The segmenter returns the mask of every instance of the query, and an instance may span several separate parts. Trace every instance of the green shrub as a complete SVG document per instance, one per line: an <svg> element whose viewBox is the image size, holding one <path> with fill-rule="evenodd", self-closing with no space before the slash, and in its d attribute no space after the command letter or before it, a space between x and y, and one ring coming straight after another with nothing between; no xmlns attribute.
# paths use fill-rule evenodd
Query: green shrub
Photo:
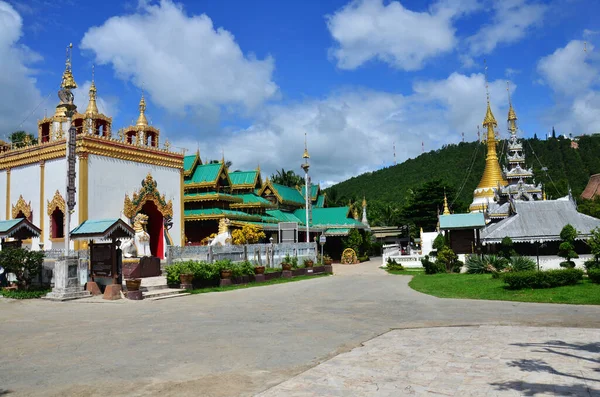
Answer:
<svg viewBox="0 0 600 397"><path fill-rule="evenodd" d="M358 259L360 263L365 262L370 260L369 256L365 256L367 255L363 256L359 256Z"/></svg>
<svg viewBox="0 0 600 397"><path fill-rule="evenodd" d="M443 246L438 252L436 262L439 268L443 268L445 272L453 272L457 267L460 271L460 267L458 257L451 248L447 246Z"/></svg>
<svg viewBox="0 0 600 397"><path fill-rule="evenodd" d="M503 274L502 278L508 289L518 289L531 288L535 289L546 288L550 288L568 285L574 285L583 279L583 271L578 269L561 269L559 270L513 272Z"/></svg>
<svg viewBox="0 0 600 397"><path fill-rule="evenodd" d="M18 290L14 291L10 290L0 290L0 295L1 295L7 298L14 299L36 299L40 298L44 296L52 290L47 288L42 288L30 287L30 290Z"/></svg>
<svg viewBox="0 0 600 397"><path fill-rule="evenodd" d="M396 271L401 271L406 269L401 265L402 264L397 263L394 259L388 258L386 267L388 271L389 270Z"/></svg>
<svg viewBox="0 0 600 397"><path fill-rule="evenodd" d="M298 267L298 258L299 257L295 256L291 258L291 264L293 269L297 269Z"/></svg>
<svg viewBox="0 0 600 397"><path fill-rule="evenodd" d="M422 260L421 258L421 262L425 270L426 275L427 274L431 274L444 273L446 272L446 268L437 261L435 262L431 261L429 256L427 254Z"/></svg>
<svg viewBox="0 0 600 397"><path fill-rule="evenodd" d="M512 257L517 255L515 250L513 248L513 243L511 238L507 236L502 239L500 246L499 253L499 255L502 257L508 260Z"/></svg>
<svg viewBox="0 0 600 397"><path fill-rule="evenodd" d="M471 274L476 274L491 273L500 272L504 270L508 271L513 270L509 268L509 262L505 258L494 255L486 255L481 258L476 255L470 255L466 262L467 272Z"/></svg>
<svg viewBox="0 0 600 397"><path fill-rule="evenodd" d="M588 272L588 277L590 280L591 281L596 284L600 284L600 269L596 268L592 269L591 268Z"/></svg>
<svg viewBox="0 0 600 397"><path fill-rule="evenodd" d="M512 271L516 272L527 271L531 271L536 269L536 262L529 258L521 256L514 256L511 260Z"/></svg>
<svg viewBox="0 0 600 397"><path fill-rule="evenodd" d="M44 251L34 251L24 248L7 248L0 251L0 263L5 269L6 273L13 273L17 279L16 283L19 289L25 290L30 289L31 281L40 273L44 259L45 254Z"/></svg>
<svg viewBox="0 0 600 397"><path fill-rule="evenodd" d="M577 231L572 225L568 224L562 228L560 235L562 242L559 246L559 250L558 255L566 259L566 261L560 263L560 266L566 268L575 268L575 263L571 260L579 257L574 248L575 239L577 238Z"/></svg>
<svg viewBox="0 0 600 397"><path fill-rule="evenodd" d="M584 266L587 272L588 272L593 269L600 269L600 261L596 261L595 259L591 259L584 262Z"/></svg>

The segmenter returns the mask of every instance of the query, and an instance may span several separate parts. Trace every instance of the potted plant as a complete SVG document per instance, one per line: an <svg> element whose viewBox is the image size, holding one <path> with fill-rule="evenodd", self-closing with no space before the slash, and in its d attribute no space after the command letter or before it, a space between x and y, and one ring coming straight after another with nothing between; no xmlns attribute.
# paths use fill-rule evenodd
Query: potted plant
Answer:
<svg viewBox="0 0 600 397"><path fill-rule="evenodd" d="M254 270L255 274L264 274L265 270L265 266L261 266L258 265L254 266Z"/></svg>
<svg viewBox="0 0 600 397"><path fill-rule="evenodd" d="M191 273L184 273L180 274L180 283L183 285L191 285L194 277L195 276Z"/></svg>
<svg viewBox="0 0 600 397"><path fill-rule="evenodd" d="M125 279L127 291L138 291L140 288L141 282L141 278L138 278L134 279Z"/></svg>
<svg viewBox="0 0 600 397"><path fill-rule="evenodd" d="M304 267L308 268L312 268L314 265L314 261L312 259L308 258L309 259L304 259L303 263Z"/></svg>
<svg viewBox="0 0 600 397"><path fill-rule="evenodd" d="M221 269L220 271L221 279L230 279L232 275L232 270L230 269Z"/></svg>
<svg viewBox="0 0 600 397"><path fill-rule="evenodd" d="M286 271L290 271L292 267L292 260L289 254L287 254L284 258L281 264L282 266L282 270Z"/></svg>
<svg viewBox="0 0 600 397"><path fill-rule="evenodd" d="M327 255L324 255L323 258L323 263L328 266L332 265L333 261L331 257Z"/></svg>

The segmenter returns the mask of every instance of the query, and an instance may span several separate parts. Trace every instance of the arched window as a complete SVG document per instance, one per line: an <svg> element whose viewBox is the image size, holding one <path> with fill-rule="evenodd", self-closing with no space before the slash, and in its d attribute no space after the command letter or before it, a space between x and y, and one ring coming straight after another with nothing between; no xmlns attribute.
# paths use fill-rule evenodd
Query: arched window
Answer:
<svg viewBox="0 0 600 397"><path fill-rule="evenodd" d="M58 207L51 213L51 238L64 238L64 214Z"/></svg>

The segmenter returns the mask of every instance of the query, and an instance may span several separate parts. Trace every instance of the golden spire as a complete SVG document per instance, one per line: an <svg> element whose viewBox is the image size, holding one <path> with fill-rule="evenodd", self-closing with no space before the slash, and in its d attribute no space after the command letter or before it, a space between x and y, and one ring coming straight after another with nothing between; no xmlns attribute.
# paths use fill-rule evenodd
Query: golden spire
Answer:
<svg viewBox="0 0 600 397"><path fill-rule="evenodd" d="M547 200L545 188L544 187L542 194L542 198L545 202Z"/></svg>
<svg viewBox="0 0 600 397"><path fill-rule="evenodd" d="M516 113L513 108L510 93L510 84L508 80L507 82L507 88L509 104L508 118L507 120L509 125L509 129L513 134L516 133L517 128L516 126L516 122L517 118Z"/></svg>
<svg viewBox="0 0 600 397"><path fill-rule="evenodd" d="M362 206L364 209L367 205L366 197L364 195L363 197Z"/></svg>
<svg viewBox="0 0 600 397"><path fill-rule="evenodd" d="M444 194L444 204L443 215L450 215L450 213L447 200L446 194Z"/></svg>
<svg viewBox="0 0 600 397"><path fill-rule="evenodd" d="M307 135L305 131L305 147L304 151L303 158L306 159L310 158L307 148Z"/></svg>
<svg viewBox="0 0 600 397"><path fill-rule="evenodd" d="M97 90L96 90L94 74L94 66L92 66L92 80L91 85L89 91L89 102L86 111L86 115L94 115L99 113L98 110L96 102L96 96Z"/></svg>
<svg viewBox="0 0 600 397"><path fill-rule="evenodd" d="M142 91L141 101L140 99L139 108L140 113L136 124L138 126L147 126L148 122L146 116L145 117L146 104L143 93Z"/></svg>
<svg viewBox="0 0 600 397"><path fill-rule="evenodd" d="M72 66L72 48L73 46L72 43L67 47L66 53L66 57L65 70L62 77L61 88L64 89L69 89L69 90L77 88L77 85L74 79L71 68Z"/></svg>

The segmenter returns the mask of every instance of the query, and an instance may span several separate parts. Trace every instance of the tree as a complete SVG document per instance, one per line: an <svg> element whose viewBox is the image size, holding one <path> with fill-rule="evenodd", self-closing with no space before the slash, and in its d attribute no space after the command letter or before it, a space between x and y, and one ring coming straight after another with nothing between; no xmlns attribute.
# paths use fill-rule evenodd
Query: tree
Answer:
<svg viewBox="0 0 600 397"><path fill-rule="evenodd" d="M502 239L500 246L499 252L500 256L508 260L512 257L517 255L516 252L513 247L513 243L511 238L507 236Z"/></svg>
<svg viewBox="0 0 600 397"><path fill-rule="evenodd" d="M577 232L573 226L568 224L562 228L560 235L562 242L559 247L558 255L566 259L567 260L563 262L559 265L562 267L575 268L575 263L571 260L579 257L574 248L574 243L577 236Z"/></svg>
<svg viewBox="0 0 600 397"><path fill-rule="evenodd" d="M554 126L552 128L552 138L555 139L556 139L556 134Z"/></svg>
<svg viewBox="0 0 600 397"><path fill-rule="evenodd" d="M16 131L9 135L9 139L13 146L19 148L26 146L28 140L30 145L37 144L37 138L32 134L28 133L24 131Z"/></svg>
<svg viewBox="0 0 600 397"><path fill-rule="evenodd" d="M421 227L425 230L434 230L438 221L438 211L442 208L445 195L451 198L455 196L455 191L440 180L434 180L426 183L415 189L403 211L403 217L407 220L412 221L417 227Z"/></svg>
<svg viewBox="0 0 600 397"><path fill-rule="evenodd" d="M304 178L291 170L286 171L283 167L280 171L279 169L276 174L272 174L270 178L272 182L290 187L300 186L304 184Z"/></svg>
<svg viewBox="0 0 600 397"><path fill-rule="evenodd" d="M232 165L232 161L226 161L225 164L225 168L229 169ZM214 164L221 163L221 160L211 160L210 159L209 164Z"/></svg>
<svg viewBox="0 0 600 397"><path fill-rule="evenodd" d="M252 225L244 225L241 229L237 229L232 232L232 244L236 245L253 244L258 243L261 239L265 239L266 237L265 233L256 226Z"/></svg>
<svg viewBox="0 0 600 397"><path fill-rule="evenodd" d="M600 228L596 228L591 231L591 235L589 239L587 241L588 246L590 247L590 251L593 256L594 254L594 259L597 263L598 262L600 258Z"/></svg>
<svg viewBox="0 0 600 397"><path fill-rule="evenodd" d="M19 248L7 248L0 251L0 263L5 269L7 273L12 273L15 275L19 289L29 289L32 279L40 273L44 258L44 251L31 251L27 249Z"/></svg>
<svg viewBox="0 0 600 397"><path fill-rule="evenodd" d="M535 133L534 132L533 140L538 140L537 134Z"/></svg>
<svg viewBox="0 0 600 397"><path fill-rule="evenodd" d="M458 257L451 248L447 246L443 246L438 252L437 255L436 263L440 269L445 269L449 273L453 271L457 268L459 264Z"/></svg>
<svg viewBox="0 0 600 397"><path fill-rule="evenodd" d="M342 240L344 249L351 248L355 251L357 255L361 255L360 249L363 242L363 238L360 233L357 229L352 229L349 233L347 237Z"/></svg>

